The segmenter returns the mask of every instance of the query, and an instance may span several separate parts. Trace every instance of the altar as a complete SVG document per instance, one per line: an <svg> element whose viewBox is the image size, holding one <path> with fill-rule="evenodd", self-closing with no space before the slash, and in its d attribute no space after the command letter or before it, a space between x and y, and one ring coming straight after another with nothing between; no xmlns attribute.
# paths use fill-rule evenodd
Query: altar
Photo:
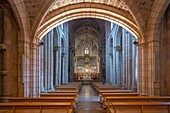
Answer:
<svg viewBox="0 0 170 113"><path fill-rule="evenodd" d="M91 76L86 75L82 77L82 80L91 80Z"/></svg>

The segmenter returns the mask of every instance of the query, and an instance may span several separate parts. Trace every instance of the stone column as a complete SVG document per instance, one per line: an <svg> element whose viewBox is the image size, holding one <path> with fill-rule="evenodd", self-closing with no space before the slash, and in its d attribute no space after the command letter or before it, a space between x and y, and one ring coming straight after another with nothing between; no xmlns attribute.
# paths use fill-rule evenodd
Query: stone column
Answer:
<svg viewBox="0 0 170 113"><path fill-rule="evenodd" d="M47 52L48 62L47 60L48 64L47 63L48 67L47 65L47 72L48 70L47 74L48 72L47 77L47 89L50 90L50 86L51 82L50 84L51 80L51 50L50 49L51 45L50 32L47 34L47 38L48 42L47 41L48 44L47 45L48 51L47 49L48 54Z"/></svg>
<svg viewBox="0 0 170 113"><path fill-rule="evenodd" d="M51 57L50 62L51 65L50 68L51 66L50 75L51 73L50 78L50 90L54 90L53 80L54 74L53 76L54 70L53 71L54 67L54 65L53 61L54 63L53 59L54 53L53 55L54 50L53 45L53 29L50 33L50 38L49 36L51 45L50 48L51 53L50 51L51 54L50 57L51 55L50 59Z"/></svg>
<svg viewBox="0 0 170 113"><path fill-rule="evenodd" d="M55 47L55 67L56 65L55 70L55 75L56 73L55 78L55 86L59 85L58 79L59 77L58 78L59 73L59 69L58 64L59 64L58 60L58 56L59 52L58 53L59 49L58 45L57 44Z"/></svg>
<svg viewBox="0 0 170 113"><path fill-rule="evenodd" d="M125 89L127 88L127 34L125 29L123 29L123 34L122 43L123 41L122 50L122 63L123 67L122 65L123 68L122 73L123 73L122 82L122 88Z"/></svg>
<svg viewBox="0 0 170 113"><path fill-rule="evenodd" d="M139 65L138 70L138 90L141 95L148 95L147 89L148 83L148 77L147 79L148 75L148 71L147 73L148 68L148 64L147 57L148 53L147 52L147 43L141 43L143 44L139 44L138 47L138 67Z"/></svg>
<svg viewBox="0 0 170 113"><path fill-rule="evenodd" d="M130 90L132 86L132 36L129 32L128 35L128 46L127 44L128 52L128 68L127 66L128 70L128 79L127 77L128 81L128 89Z"/></svg>
<svg viewBox="0 0 170 113"><path fill-rule="evenodd" d="M159 51L159 42L160 44L159 40L152 40L154 41L150 41L148 45L148 57L147 64L148 62L147 66L148 64L147 70L148 68L148 78L147 76L148 81L147 79L148 85L147 83L148 87L147 85L148 89L146 90L148 90L148 94L149 96L160 95L160 89L159 91L160 86L160 82L159 79L160 81L159 70L159 59L158 55Z"/></svg>
<svg viewBox="0 0 170 113"><path fill-rule="evenodd" d="M44 92L45 91L44 86L44 73L45 65L44 67L45 54L43 53L45 53L44 49L45 45L41 45L41 50L40 48L41 52L40 50L41 54L40 52L41 56L40 63L40 85L41 89L40 87L41 92ZM44 39L44 38L43 37L43 39ZM43 42L44 42L44 41L43 40Z"/></svg>
<svg viewBox="0 0 170 113"><path fill-rule="evenodd" d="M137 89L137 84L136 79L137 81L136 74L136 70L138 66L137 64L136 66L137 52L137 45L133 44L132 47L132 85L131 90L133 90L137 91L136 87ZM136 40L133 36L133 42L137 41Z"/></svg>
<svg viewBox="0 0 170 113"><path fill-rule="evenodd" d="M33 45L33 75L32 79L33 87L32 86L33 90L33 97L36 97L37 95L37 82L39 82L37 79L37 75L38 77L37 72L37 55L38 57L37 51L38 47L37 46L39 45Z"/></svg>
<svg viewBox="0 0 170 113"><path fill-rule="evenodd" d="M44 55L45 53L44 58L44 76L45 74L44 82L45 90L47 90L47 83L48 81L47 80L48 76L47 78L48 74L48 46L47 45L48 41L47 37L48 39L47 35L45 35L44 40L45 40L44 43Z"/></svg>
<svg viewBox="0 0 170 113"><path fill-rule="evenodd" d="M109 66L110 64L109 69L110 67L109 71L110 69L110 75L109 73L110 77L110 81L113 85L114 84L116 83L112 80L114 79L113 76L113 67L112 54L110 54L108 58L109 58Z"/></svg>
<svg viewBox="0 0 170 113"><path fill-rule="evenodd" d="M3 92L3 63L4 65L3 60L3 50L1 46L0 47L0 96L2 96ZM4 16L3 11L0 7L0 44L3 44L3 36L4 28L3 30L4 27L3 25L4 21L4 17L3 19Z"/></svg>
<svg viewBox="0 0 170 113"><path fill-rule="evenodd" d="M63 51L62 56L62 66L61 64L62 68L62 75L61 73L62 77L62 85L64 83L65 75L64 76L65 70L65 53Z"/></svg>
<svg viewBox="0 0 170 113"><path fill-rule="evenodd" d="M59 52L58 57L58 82L60 86L61 84L61 74L62 76L61 71L61 65L62 67L61 63L62 59L61 61L62 56L61 53L62 53L61 49L63 48L59 49L58 54ZM60 46L61 44L61 37L59 37L59 47L62 47Z"/></svg>
<svg viewBox="0 0 170 113"><path fill-rule="evenodd" d="M113 71L112 80L114 86L116 83L116 48L115 50L116 42L116 38L114 36L113 41L113 49L114 47L113 52L113 57L112 55L113 61L113 69L112 67Z"/></svg>

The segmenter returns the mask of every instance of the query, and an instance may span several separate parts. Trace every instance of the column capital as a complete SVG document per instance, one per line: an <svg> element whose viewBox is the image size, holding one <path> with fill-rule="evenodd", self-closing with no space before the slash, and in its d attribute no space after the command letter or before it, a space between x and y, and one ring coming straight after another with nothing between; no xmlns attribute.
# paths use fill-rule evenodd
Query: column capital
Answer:
<svg viewBox="0 0 170 113"><path fill-rule="evenodd" d="M40 46L41 45L35 44L31 44L33 50L34 49L38 49Z"/></svg>
<svg viewBox="0 0 170 113"><path fill-rule="evenodd" d="M138 46L140 48L147 48L148 47L148 43L139 43Z"/></svg>

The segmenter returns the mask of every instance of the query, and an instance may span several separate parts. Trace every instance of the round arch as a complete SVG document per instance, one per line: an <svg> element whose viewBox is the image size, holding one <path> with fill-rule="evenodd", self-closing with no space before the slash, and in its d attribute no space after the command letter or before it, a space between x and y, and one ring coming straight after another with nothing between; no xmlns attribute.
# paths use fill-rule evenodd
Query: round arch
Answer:
<svg viewBox="0 0 170 113"><path fill-rule="evenodd" d="M67 6L61 8L52 12L51 14L47 15L44 19L40 24L40 25L36 31L35 35L34 36L34 42L35 40L35 39L43 37L45 34L60 24L71 20L82 18L95 18L102 19L104 20L113 22L129 30L136 38L140 38L141 34L140 30L136 22L133 18L129 13L121 12L117 9L103 4L98 4L92 3L94 4L88 3L82 3L84 4L78 3L80 4L74 4Z"/></svg>
<svg viewBox="0 0 170 113"><path fill-rule="evenodd" d="M150 22L155 23L153 27L153 30L152 28L150 32L153 32L152 39L155 40L160 40L156 38L158 38L158 34L156 34L160 32L158 32L160 29L161 22L167 8L170 4L170 0L166 0L162 1L159 7L161 7L157 9L159 10L155 12L157 13L155 13L153 9L152 13L156 14L154 16L153 14L154 18L152 18L151 17ZM160 13L161 12L163 13Z"/></svg>

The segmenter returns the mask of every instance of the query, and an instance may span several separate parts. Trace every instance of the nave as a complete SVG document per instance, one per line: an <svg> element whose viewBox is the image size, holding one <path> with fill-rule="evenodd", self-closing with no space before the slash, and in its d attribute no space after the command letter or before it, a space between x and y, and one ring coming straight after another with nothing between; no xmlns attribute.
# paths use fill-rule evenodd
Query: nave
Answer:
<svg viewBox="0 0 170 113"><path fill-rule="evenodd" d="M74 111L74 113L104 113L107 111L103 109L101 104L100 103L100 99L99 95L91 85L90 83L86 83L88 84L83 84L83 85L78 94L79 95L78 100L78 102Z"/></svg>

